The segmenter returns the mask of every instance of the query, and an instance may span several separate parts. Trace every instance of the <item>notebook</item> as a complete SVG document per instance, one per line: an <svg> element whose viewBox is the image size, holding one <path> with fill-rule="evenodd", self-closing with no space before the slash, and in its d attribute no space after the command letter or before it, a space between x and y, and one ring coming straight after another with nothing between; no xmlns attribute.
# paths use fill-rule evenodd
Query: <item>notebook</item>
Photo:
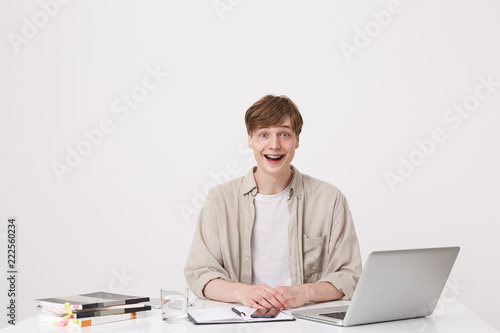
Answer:
<svg viewBox="0 0 500 333"><path fill-rule="evenodd" d="M190 311L189 310L188 317L195 324L217 324L240 323L265 322L280 321L292 321L296 319L282 312L281 312L274 318L252 318L251 314L256 310L249 307L242 306L234 308L245 315L239 316L229 308L220 307Z"/></svg>
<svg viewBox="0 0 500 333"><path fill-rule="evenodd" d="M404 250L372 252L368 257L351 302L349 306L322 308L292 311L292 315L298 318L316 321L341 326L348 326L420 317L432 314L441 294L460 249L459 247L445 247L443 248L435 248Z"/></svg>

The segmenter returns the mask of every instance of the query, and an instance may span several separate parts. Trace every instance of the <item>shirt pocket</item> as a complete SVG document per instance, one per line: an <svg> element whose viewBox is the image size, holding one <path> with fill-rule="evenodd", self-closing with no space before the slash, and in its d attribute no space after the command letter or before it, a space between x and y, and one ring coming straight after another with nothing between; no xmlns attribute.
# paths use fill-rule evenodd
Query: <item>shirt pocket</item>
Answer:
<svg viewBox="0 0 500 333"><path fill-rule="evenodd" d="M324 247L326 236L314 237L309 237L305 234L303 234L303 252L304 270L304 274L305 280L309 280L312 276L318 273L322 273L323 262L324 256Z"/></svg>

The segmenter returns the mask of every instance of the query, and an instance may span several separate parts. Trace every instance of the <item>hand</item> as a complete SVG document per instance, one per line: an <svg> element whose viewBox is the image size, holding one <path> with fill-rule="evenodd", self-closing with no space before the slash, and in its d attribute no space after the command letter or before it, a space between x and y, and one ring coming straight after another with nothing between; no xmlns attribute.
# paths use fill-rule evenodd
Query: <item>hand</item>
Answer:
<svg viewBox="0 0 500 333"><path fill-rule="evenodd" d="M235 296L243 305L257 309L268 309L275 308L281 311L285 308L289 306L288 303L282 294L275 289L272 288L267 285L244 285L239 288L235 292Z"/></svg>
<svg viewBox="0 0 500 333"><path fill-rule="evenodd" d="M292 308L300 307L306 303L310 300L310 294L307 285L303 284L304 285L292 286L280 286L275 288L276 291L283 296L287 304Z"/></svg>
<svg viewBox="0 0 500 333"><path fill-rule="evenodd" d="M323 280L323 282L311 283L294 286L280 286L275 288L285 299L286 303L292 308L299 307L308 302L319 302L335 300L342 298L345 295L332 284Z"/></svg>

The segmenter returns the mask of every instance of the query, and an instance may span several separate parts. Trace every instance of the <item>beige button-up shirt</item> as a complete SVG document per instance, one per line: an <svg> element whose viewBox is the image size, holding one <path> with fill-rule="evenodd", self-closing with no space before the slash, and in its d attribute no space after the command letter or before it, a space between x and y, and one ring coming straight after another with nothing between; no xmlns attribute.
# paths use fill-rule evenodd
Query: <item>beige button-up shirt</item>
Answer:
<svg viewBox="0 0 500 333"><path fill-rule="evenodd" d="M345 197L335 186L301 173L292 166L293 174L288 202L290 219L288 226L288 232L290 251L290 269L292 285L324 281L331 283L344 294L344 299L351 299L361 272L361 262L359 246L351 214ZM229 281L251 284L252 279L251 236L255 217L254 198L257 192L257 185L254 178L255 167L247 175L214 187L209 193L199 216L184 272L188 285L192 292L200 298L204 298L203 289L209 281L218 278Z"/></svg>

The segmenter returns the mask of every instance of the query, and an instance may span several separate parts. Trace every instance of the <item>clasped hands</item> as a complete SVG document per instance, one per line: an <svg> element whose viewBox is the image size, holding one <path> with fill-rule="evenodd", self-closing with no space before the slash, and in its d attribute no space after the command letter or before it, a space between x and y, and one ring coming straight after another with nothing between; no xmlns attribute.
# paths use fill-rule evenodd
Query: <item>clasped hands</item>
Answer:
<svg viewBox="0 0 500 333"><path fill-rule="evenodd" d="M308 302L321 302L339 299L345 295L331 283L324 281L313 283L309 283L292 286L280 286L273 288L267 285L251 285L243 283L226 281L218 278L209 282L204 289L204 296L209 299L226 302L238 302L248 307L259 309L266 309L275 308L281 311L285 308L294 308L299 307Z"/></svg>
<svg viewBox="0 0 500 333"><path fill-rule="evenodd" d="M290 307L293 308L301 306L307 302L308 302L309 298L307 285L291 286L280 286L273 288L267 285L246 285L235 292L235 298L245 306L257 309L268 309L275 308L281 311L286 308Z"/></svg>

